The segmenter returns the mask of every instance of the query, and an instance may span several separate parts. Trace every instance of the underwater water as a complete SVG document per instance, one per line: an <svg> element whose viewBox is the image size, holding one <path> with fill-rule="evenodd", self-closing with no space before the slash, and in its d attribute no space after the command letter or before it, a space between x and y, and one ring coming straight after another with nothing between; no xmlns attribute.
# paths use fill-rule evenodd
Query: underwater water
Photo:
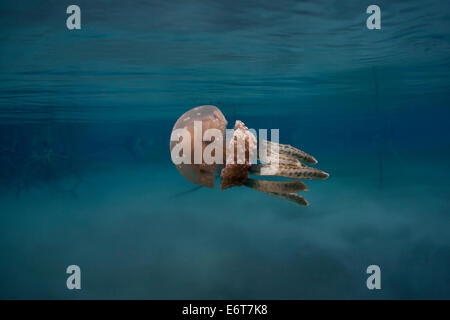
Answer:
<svg viewBox="0 0 450 320"><path fill-rule="evenodd" d="M381 9L381 30L366 29L366 1L94 1L78 0L82 15L82 30L66 29L66 4L59 1L1 1L0 12L0 299L48 298L53 299L280 299L341 298L384 299L450 298L450 34L450 3L438 1L376 1ZM311 206L303 207L242 187L225 190L197 188L184 179L171 162L168 142L173 125L181 114L193 107L208 104L219 106L231 126L237 118L252 128L280 128L280 142L296 146L318 158L318 167L331 175L325 181L305 181L311 191L304 193ZM66 267L73 264L81 266L82 290L66 289ZM367 290L367 267L373 263L381 267L382 290Z"/></svg>

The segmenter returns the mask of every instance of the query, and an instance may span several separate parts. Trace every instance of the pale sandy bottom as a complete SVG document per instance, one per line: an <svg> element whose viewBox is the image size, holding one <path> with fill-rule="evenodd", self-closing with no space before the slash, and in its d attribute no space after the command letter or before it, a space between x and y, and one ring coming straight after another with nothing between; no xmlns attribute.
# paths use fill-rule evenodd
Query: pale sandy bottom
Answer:
<svg viewBox="0 0 450 320"><path fill-rule="evenodd" d="M445 182L450 177L447 162L436 163L424 170L422 159L409 159L408 164L391 161L384 167L383 186L379 189L376 158L353 157L352 165L345 164L347 155L322 156L319 167L331 173L330 180L306 182L311 191L303 193L312 206L306 208L242 187L224 191L203 189L181 195L176 194L193 188L172 166L154 165L126 165L85 173L76 197L55 192L43 186L34 188L17 199L13 193L1 193L0 249L1 253L0 276L1 298L117 298L182 299L186 298L237 299L247 298L268 299L339 298L450 298L450 243L449 188ZM82 291L67 291L65 268L71 264L80 265L82 272ZM372 264L380 265L382 272L382 290L375 292L366 289L366 267Z"/></svg>

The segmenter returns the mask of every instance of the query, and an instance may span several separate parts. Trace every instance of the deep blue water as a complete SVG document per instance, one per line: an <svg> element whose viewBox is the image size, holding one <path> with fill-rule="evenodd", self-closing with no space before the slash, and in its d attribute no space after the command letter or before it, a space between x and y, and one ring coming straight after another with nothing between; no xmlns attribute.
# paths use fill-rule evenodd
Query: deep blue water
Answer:
<svg viewBox="0 0 450 320"><path fill-rule="evenodd" d="M244 299L357 298L374 299L450 298L450 104L450 3L439 1L377 1L382 13L382 30L368 30L365 25L367 1L92 1L77 0L82 12L82 30L69 31L66 27L66 3L59 1L1 1L0 13L0 298L147 298L151 299L178 298ZM188 109L205 104L217 105L231 124L239 118L252 128L280 128L280 141L303 149L319 160L318 167L331 174L326 181L307 181L310 191L304 193L311 205L305 208L242 187L221 191L195 187L181 176L170 160L169 139L174 122ZM369 291L366 287L366 268L373 263L382 267L382 290ZM66 266L78 264L82 271L82 290L66 290Z"/></svg>

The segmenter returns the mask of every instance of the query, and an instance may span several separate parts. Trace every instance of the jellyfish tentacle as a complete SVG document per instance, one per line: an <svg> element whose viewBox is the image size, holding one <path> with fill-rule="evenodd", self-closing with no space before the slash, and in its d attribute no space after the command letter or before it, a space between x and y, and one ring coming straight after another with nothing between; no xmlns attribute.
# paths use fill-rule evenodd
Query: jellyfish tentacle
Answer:
<svg viewBox="0 0 450 320"><path fill-rule="evenodd" d="M266 183L273 182L275 181L265 181L259 180L249 179L243 184L250 187L251 188L269 195L285 200L291 201L303 206L307 206L309 205L306 199L300 195L296 193L290 192L291 193L274 192L268 190L273 187L268 185L270 184L266 184ZM259 181L265 182L256 187L255 188L252 181L248 182L248 180ZM296 181L291 181L294 182ZM248 186L251 185L253 186Z"/></svg>
<svg viewBox="0 0 450 320"><path fill-rule="evenodd" d="M268 192L267 194L271 195L271 196L279 198L285 200L291 201L303 206L309 206L309 204L305 198L300 195L296 193L282 193Z"/></svg>
<svg viewBox="0 0 450 320"><path fill-rule="evenodd" d="M268 160L270 164L279 163L279 164L295 166L304 166L298 159L288 156L281 154L275 155L277 154L270 153L268 157Z"/></svg>
<svg viewBox="0 0 450 320"><path fill-rule="evenodd" d="M272 145L276 150L278 147L278 153L303 161L309 164L317 164L318 162L314 157L301 150L290 145L282 144L277 143L269 141L266 141L268 147L272 148Z"/></svg>
<svg viewBox="0 0 450 320"><path fill-rule="evenodd" d="M259 164L257 165L252 165L250 168L250 173L254 175L261 176L278 176L290 178L305 179L309 180L312 179L318 179L322 180L328 178L329 174L325 172L315 168L304 166L302 167L285 165L281 164L277 165L269 165Z"/></svg>
<svg viewBox="0 0 450 320"><path fill-rule="evenodd" d="M297 180L291 181L274 181L260 180L248 178L244 183L244 185L250 188L266 193L270 192L281 193L290 193L302 191L307 191L308 189L306 185L301 181Z"/></svg>

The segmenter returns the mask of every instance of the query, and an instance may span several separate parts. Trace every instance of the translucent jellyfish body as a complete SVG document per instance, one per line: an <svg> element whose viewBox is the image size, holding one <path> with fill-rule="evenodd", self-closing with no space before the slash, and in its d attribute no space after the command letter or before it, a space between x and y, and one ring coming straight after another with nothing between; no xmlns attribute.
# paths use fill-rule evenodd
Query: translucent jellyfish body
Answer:
<svg viewBox="0 0 450 320"><path fill-rule="evenodd" d="M326 179L329 175L321 170L307 166L301 162L316 164L317 160L310 155L294 147L265 140L259 141L259 153L257 138L241 121L237 120L233 130L226 130L227 122L223 114L217 107L208 105L194 108L186 112L177 120L172 131L170 146L172 160L177 168L186 179L195 184L213 188L215 180L216 173L220 172L220 190L238 186L245 186L273 196L307 206L308 202L297 192L308 190L306 186L300 179L308 180L313 179ZM295 179L288 181L263 180L251 178L250 176L274 176Z"/></svg>
<svg viewBox="0 0 450 320"><path fill-rule="evenodd" d="M186 112L178 119L173 128L172 133L173 133L178 129L186 129L189 133L190 141L184 141L181 139L183 150L191 149L190 160L188 163L175 164L177 168L184 177L192 183L212 188L214 187L215 176L216 172L220 166L220 164L207 164L203 162L199 164L195 164L194 158L195 154L194 150L195 144L194 137L195 139L194 124L195 121L201 121L203 130L216 129L220 131L223 137L225 133L227 122L221 111L215 106L206 105L194 108ZM171 139L170 146L171 152L177 143L177 142ZM202 152L208 144L208 142L202 142Z"/></svg>

